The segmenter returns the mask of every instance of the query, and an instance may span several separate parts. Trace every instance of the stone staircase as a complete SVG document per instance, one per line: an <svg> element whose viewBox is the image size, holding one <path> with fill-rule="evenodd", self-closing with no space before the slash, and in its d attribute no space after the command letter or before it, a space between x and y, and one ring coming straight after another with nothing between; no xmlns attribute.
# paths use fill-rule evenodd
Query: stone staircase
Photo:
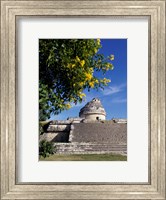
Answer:
<svg viewBox="0 0 166 200"><path fill-rule="evenodd" d="M125 144L120 144L102 143L54 143L55 148L55 152L58 154L96 154L111 153L122 154L126 155L127 153L127 145Z"/></svg>
<svg viewBox="0 0 166 200"><path fill-rule="evenodd" d="M65 121L61 124L55 121L51 122L47 128L45 133L40 136L40 140L46 140L54 143L55 149L56 154L96 154L111 153L122 154L126 155L127 151L127 123L116 123L112 120L109 121L90 123L70 123L70 124Z"/></svg>

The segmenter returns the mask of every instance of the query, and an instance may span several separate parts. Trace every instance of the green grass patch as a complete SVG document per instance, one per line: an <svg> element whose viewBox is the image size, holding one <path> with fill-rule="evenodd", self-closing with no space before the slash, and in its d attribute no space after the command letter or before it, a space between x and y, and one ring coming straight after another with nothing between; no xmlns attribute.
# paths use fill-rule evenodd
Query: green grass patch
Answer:
<svg viewBox="0 0 166 200"><path fill-rule="evenodd" d="M41 157L40 158L39 160L42 161L127 161L127 156L116 154L74 154L70 155L66 154L53 154L55 155L50 155L50 156L45 158Z"/></svg>

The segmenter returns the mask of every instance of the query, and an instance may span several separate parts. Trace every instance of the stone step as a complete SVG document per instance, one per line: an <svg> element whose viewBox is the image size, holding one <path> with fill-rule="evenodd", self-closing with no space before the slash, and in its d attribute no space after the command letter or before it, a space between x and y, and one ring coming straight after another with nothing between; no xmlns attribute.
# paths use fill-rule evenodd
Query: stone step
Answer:
<svg viewBox="0 0 166 200"><path fill-rule="evenodd" d="M91 148L95 149L93 148L104 149L109 149L109 148L113 149L116 148L114 149L119 148L126 148L126 146L116 146L112 147L110 146L106 147L108 146L103 147L97 146L81 146L83 147L75 146L71 146L67 147L61 146L55 146L56 148L60 149L64 148L62 149L70 149L71 147L71 149L75 148L80 149L82 148L87 149L93 149Z"/></svg>
<svg viewBox="0 0 166 200"><path fill-rule="evenodd" d="M83 149L81 148L86 149L93 149L91 148L96 149L94 148L101 149L110 149L123 148L127 148L125 146L121 147L117 146L118 147L103 147L93 146L85 147L87 146L82 147L78 147L74 146L70 147L59 147L57 146L56 148L60 149L64 148L62 149L74 149L72 148Z"/></svg>
<svg viewBox="0 0 166 200"><path fill-rule="evenodd" d="M119 148L115 148L117 149L104 149L106 150L102 149L56 149L56 151L93 151L91 150L96 151L119 151L120 150L125 151L128 149L124 148L125 149Z"/></svg>
<svg viewBox="0 0 166 200"><path fill-rule="evenodd" d="M54 152L57 154L111 154L109 153L116 154L127 155L127 151L125 150L126 151L120 150L118 151L70 151L72 152L68 151L66 151Z"/></svg>
<svg viewBox="0 0 166 200"><path fill-rule="evenodd" d="M117 145L115 146L120 145L126 145L126 143L103 143L99 142L101 143L97 143L85 142L87 143L83 142L84 143L79 142L65 143L60 143L58 142L53 144L57 145L61 145L59 146L65 145L69 146L74 145L72 146L77 145L75 146L82 145L95 145L93 146L98 145L110 145L108 146L113 145Z"/></svg>
<svg viewBox="0 0 166 200"><path fill-rule="evenodd" d="M78 148L72 147L57 147L55 148L60 150L61 149L67 149L65 150L71 149L75 149L73 148L78 149L84 149L89 150L94 149L98 150L98 149L102 150L113 149L126 149L126 147L107 147L103 148L95 147L81 147L83 148L76 147Z"/></svg>
<svg viewBox="0 0 166 200"><path fill-rule="evenodd" d="M84 149L80 150L76 149L78 150L57 150L54 152L72 152L70 153L75 152L113 152L126 151L126 149L122 149L110 150L99 150L101 151L97 150L93 150L95 149L89 150L82 150Z"/></svg>
<svg viewBox="0 0 166 200"><path fill-rule="evenodd" d="M81 144L77 143L79 144L65 143L54 143L56 147L57 146L67 146L65 147L72 146L78 146L76 147L81 146L103 146L101 147L108 146L126 146L126 144L108 144L110 143L106 144L104 144L98 143L100 144L95 144L87 143Z"/></svg>
<svg viewBox="0 0 166 200"><path fill-rule="evenodd" d="M56 148L75 148L73 147L82 148L96 148L94 147L101 148L124 148L127 146L96 146L98 145L94 146L88 146L90 145L86 146L87 145L81 146L57 146L55 145Z"/></svg>
<svg viewBox="0 0 166 200"><path fill-rule="evenodd" d="M119 152L126 152L127 150L127 145L125 144L119 144L99 143L100 144L96 143L55 143L55 152L58 153L72 154L79 153L98 153L102 153Z"/></svg>

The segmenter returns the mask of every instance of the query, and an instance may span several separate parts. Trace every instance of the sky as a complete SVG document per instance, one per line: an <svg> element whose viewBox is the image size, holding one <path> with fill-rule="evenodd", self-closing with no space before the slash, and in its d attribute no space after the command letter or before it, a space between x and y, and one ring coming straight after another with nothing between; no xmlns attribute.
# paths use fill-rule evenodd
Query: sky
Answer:
<svg viewBox="0 0 166 200"><path fill-rule="evenodd" d="M126 118L127 120L127 39L101 39L101 43L102 47L99 51L98 53L104 54L104 56L108 56L112 54L114 55L115 59L110 62L114 65L114 69L109 71L104 75L102 75L102 73L95 72L94 75L99 77L100 78L107 77L105 78L111 79L111 82L107 85L109 86L104 87L104 90L100 89L98 91L94 89L91 89L89 93L87 90L83 90L86 95L86 99L80 105L79 102L76 106L74 103L71 109L64 111L57 115L53 116L51 116L51 120L63 120L68 118L69 117L78 117L80 109L88 102L92 100L94 97L99 98L106 112L106 120L109 120L113 118Z"/></svg>

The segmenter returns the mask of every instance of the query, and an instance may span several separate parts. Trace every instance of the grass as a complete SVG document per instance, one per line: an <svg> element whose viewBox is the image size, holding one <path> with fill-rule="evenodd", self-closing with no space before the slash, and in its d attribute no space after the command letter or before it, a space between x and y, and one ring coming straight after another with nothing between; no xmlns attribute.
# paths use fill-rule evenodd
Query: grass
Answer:
<svg viewBox="0 0 166 200"><path fill-rule="evenodd" d="M50 155L50 156L45 158L41 157L40 156L40 161L127 161L127 156L116 154L74 154L70 155L60 154L52 154L54 155Z"/></svg>

